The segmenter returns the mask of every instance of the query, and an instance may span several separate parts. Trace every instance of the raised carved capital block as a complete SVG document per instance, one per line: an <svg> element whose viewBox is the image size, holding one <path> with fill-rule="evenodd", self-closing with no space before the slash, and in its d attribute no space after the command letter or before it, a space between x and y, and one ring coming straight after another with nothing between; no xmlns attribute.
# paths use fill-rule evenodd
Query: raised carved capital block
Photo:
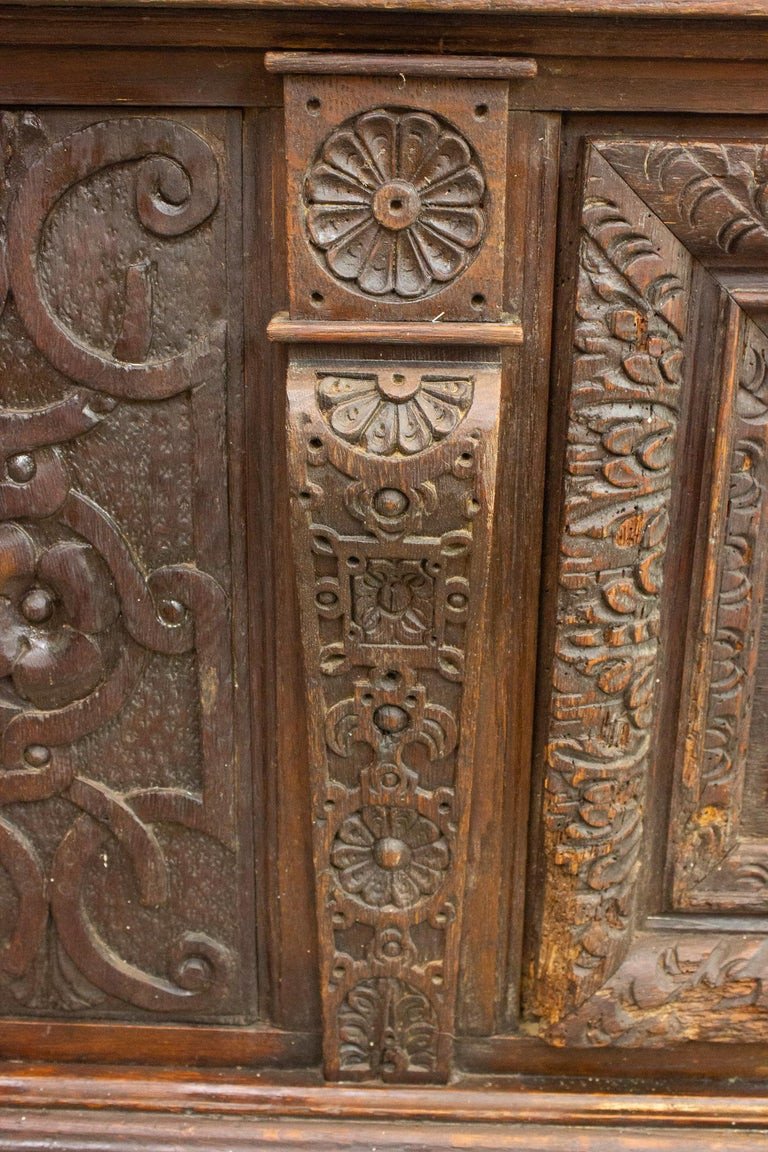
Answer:
<svg viewBox="0 0 768 1152"><path fill-rule="evenodd" d="M303 75L286 77L290 310L292 318L387 320L499 320L502 316L504 211L507 170L508 83L503 80L455 80L409 76L405 60L400 75L345 77Z"/></svg>
<svg viewBox="0 0 768 1152"><path fill-rule="evenodd" d="M309 697L313 820L327 1075L335 1078L422 1081L447 1078L450 1067L463 880L496 463L500 366L486 363L393 361L321 361L293 359L289 372L290 459L295 549Z"/></svg>

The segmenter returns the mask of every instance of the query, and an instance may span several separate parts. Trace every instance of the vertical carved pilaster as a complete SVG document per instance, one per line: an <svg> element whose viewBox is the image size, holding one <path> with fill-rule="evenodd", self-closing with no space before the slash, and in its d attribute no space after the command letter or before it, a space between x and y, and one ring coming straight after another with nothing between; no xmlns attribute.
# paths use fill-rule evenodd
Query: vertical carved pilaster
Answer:
<svg viewBox="0 0 768 1152"><path fill-rule="evenodd" d="M325 353L292 351L288 375L289 457L295 552L309 708L310 766L326 1075L349 1080L425 1081L447 1079L451 1065L461 920L497 455L501 354L488 346L522 341L522 326L504 307L507 161L508 77L517 74L515 62L465 60L469 78L446 79L439 60L398 58L334 57L335 66L352 78L340 84L327 60L308 54L299 67L290 53L272 56L269 67L285 71L289 310L270 324L271 338L336 344ZM455 344L475 347L466 360L434 349ZM359 351L366 342L395 347L388 356Z"/></svg>
<svg viewBox="0 0 768 1152"><path fill-rule="evenodd" d="M462 886L472 775L472 755L494 490L500 369L492 364L391 362L314 362L295 359L289 373L290 458L295 549L309 695L314 840L324 1008L326 1073L343 1079L428 1080L448 1077L456 989Z"/></svg>

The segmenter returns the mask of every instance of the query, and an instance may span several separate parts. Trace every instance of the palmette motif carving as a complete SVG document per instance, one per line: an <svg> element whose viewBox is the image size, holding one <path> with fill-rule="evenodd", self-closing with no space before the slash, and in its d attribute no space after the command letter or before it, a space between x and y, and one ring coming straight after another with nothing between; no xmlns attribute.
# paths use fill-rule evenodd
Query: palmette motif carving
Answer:
<svg viewBox="0 0 768 1152"><path fill-rule="evenodd" d="M109 334L78 330L78 301L70 298L65 314L59 302L65 269L56 246L69 241L67 217L85 186L98 202L100 180L116 198L126 183L132 187L137 235L186 240L218 212L219 166L209 144L183 124L148 116L99 122L51 143L40 120L30 114L3 114L0 120L0 340L3 405L0 420L0 863L15 893L0 938L0 978L6 990L31 1010L124 1012L126 1006L166 1014L229 1015L242 1013L234 938L219 941L198 922L186 929L174 886L191 842L222 869L219 881L234 890L236 876L232 737L227 717L231 688L228 595L218 580L191 561L148 564L120 523L82 487L93 433L120 448L108 425L122 420L121 401L141 403L149 441L159 403L178 396L177 415L194 424L224 375L223 326L217 321L176 349L158 309L155 261L140 252L122 269L88 246L89 217L77 227L83 260L97 260L104 276L123 285L122 306ZM199 762L172 764L160 737L150 775L129 770L131 729L124 717L164 659L169 697L183 663L198 680ZM111 243L127 247L133 220L115 225ZM24 377L29 377L34 399L24 404ZM51 803L52 826L35 814ZM93 320L84 306L80 322Z"/></svg>
<svg viewBox="0 0 768 1152"><path fill-rule="evenodd" d="M289 371L290 457L294 511L294 536L310 702L313 812L327 1075L348 1079L425 1080L448 1076L456 987L462 879L460 866L467 832L473 733L495 472L499 376L498 365L391 363L321 364L294 359ZM432 425L416 444L407 434L407 404L439 380L444 413L433 412ZM377 420L394 429L384 448L375 435Z"/></svg>
<svg viewBox="0 0 768 1152"><path fill-rule="evenodd" d="M644 789L651 751L653 707L657 673L662 584L681 382L688 289L685 266L670 235L652 224L643 229L628 222L640 218L636 201L595 152L591 152L583 208L565 480L564 527L560 548L558 605L544 799L545 849L548 874L535 1000L541 1015L556 1020L602 985L628 944L643 828Z"/></svg>
<svg viewBox="0 0 768 1152"><path fill-rule="evenodd" d="M439 117L423 111L380 108L362 113L334 130L323 144L304 181L307 231L312 245L334 277L366 295L387 299L421 299L456 279L471 262L486 233L485 182L478 158L461 134Z"/></svg>
<svg viewBox="0 0 768 1152"><path fill-rule="evenodd" d="M367 1078L385 1078L391 1080L404 1078L415 1068L429 1078L436 1072L437 1015L428 998L400 980L391 977L363 981L350 991L339 1010L340 1059L343 1068Z"/></svg>

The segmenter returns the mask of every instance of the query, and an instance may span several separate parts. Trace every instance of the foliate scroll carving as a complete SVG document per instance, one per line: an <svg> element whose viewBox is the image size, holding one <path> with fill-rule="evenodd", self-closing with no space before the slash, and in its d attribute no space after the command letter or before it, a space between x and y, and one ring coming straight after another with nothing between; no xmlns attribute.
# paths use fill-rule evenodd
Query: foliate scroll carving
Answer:
<svg viewBox="0 0 768 1152"><path fill-rule="evenodd" d="M203 1018L240 1018L249 1011L239 967L243 938L233 919L216 912L210 893L230 892L234 906L243 863L237 851L227 557L206 530L203 502L222 500L218 487L196 488L186 461L201 452L225 467L220 448L226 389L219 260L197 264L209 247L224 248L220 163L209 141L182 123L144 115L67 129L67 117L4 113L0 119L0 395L0 907L0 998L4 1011L125 1014L128 1010ZM149 484L140 467L156 471L164 514L147 523L140 510ZM97 306L81 268L97 270ZM176 331L168 304L183 294L192 305L176 305ZM73 267L69 257L75 234L82 264Z"/></svg>
<svg viewBox="0 0 768 1152"><path fill-rule="evenodd" d="M699 684L692 693L681 785L681 806L673 821L674 901L679 908L765 907L768 876L760 843L738 842L766 572L766 486L768 482L768 406L765 402L768 348L765 336L747 320L735 389L722 400L721 422L728 440L717 447L727 462L722 476L714 481L712 500L715 520L708 533L707 575L713 574L714 603L702 603L702 615L713 614L712 626L701 625L703 652L697 666Z"/></svg>
<svg viewBox="0 0 768 1152"><path fill-rule="evenodd" d="M508 112L507 83L500 81L426 79L405 75L401 77L365 76L341 87L334 76L290 75L285 80L288 173L290 314L292 319L429 320L501 320L503 316L503 261L498 260L505 232L506 164Z"/></svg>
<svg viewBox="0 0 768 1152"><path fill-rule="evenodd" d="M500 368L491 364L328 363L294 360L289 371L290 457L294 511L294 538L310 704L313 817L327 1074L345 1079L426 1080L448 1076L457 974L457 955L478 677L493 500Z"/></svg>
<svg viewBox="0 0 768 1152"><path fill-rule="evenodd" d="M389 299L423 298L459 277L474 256L486 233L485 182L478 159L466 139L441 118L424 112L379 108L365 112L334 130L325 140L305 179L306 224L310 240L332 275L367 295Z"/></svg>
<svg viewBox="0 0 768 1152"><path fill-rule="evenodd" d="M599 142L601 153L651 208L660 215L670 229L698 258L714 265L734 264L763 257L768 253L768 150L763 143L740 140L623 140Z"/></svg>
<svg viewBox="0 0 768 1152"><path fill-rule="evenodd" d="M554 1021L601 986L629 943L643 829L644 789L651 751L665 553L684 351L689 262L673 238L642 211L642 205L595 152L590 152L583 209L565 474L564 528L560 543L558 605L544 794L544 852L547 866L540 957L535 993L538 1012Z"/></svg>
<svg viewBox="0 0 768 1152"><path fill-rule="evenodd" d="M765 1040L765 1014L768 1009L768 944L761 933L656 932L638 933L630 954L603 988L552 1031L555 1042L576 1046L663 1047L690 1040L757 1044Z"/></svg>
<svg viewBox="0 0 768 1152"><path fill-rule="evenodd" d="M221 365L222 330L220 325L175 355L132 363L113 353L88 345L68 328L62 317L51 308L39 265L47 223L62 193L108 168L133 162L138 166L135 178L135 211L142 226L157 237L176 237L192 231L211 215L219 200L217 163L211 149L200 136L174 121L132 118L91 125L50 146L27 170L8 212L8 277L16 308L31 338L53 366L69 378L116 398L161 399L184 391ZM136 263L126 270L125 322L151 326L150 311L139 302L149 300L147 264Z"/></svg>

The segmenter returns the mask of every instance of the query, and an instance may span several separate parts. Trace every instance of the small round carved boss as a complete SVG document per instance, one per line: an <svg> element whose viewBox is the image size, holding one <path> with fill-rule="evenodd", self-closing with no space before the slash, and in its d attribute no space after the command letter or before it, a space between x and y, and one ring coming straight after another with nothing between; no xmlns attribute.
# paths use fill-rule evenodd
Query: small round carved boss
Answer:
<svg viewBox="0 0 768 1152"><path fill-rule="evenodd" d="M487 188L479 161L468 141L442 118L422 111L383 108L368 111L344 123L328 135L304 180L305 220L310 243L319 260L333 277L363 294L386 300L417 299L432 295L461 275L477 255L487 228Z"/></svg>

